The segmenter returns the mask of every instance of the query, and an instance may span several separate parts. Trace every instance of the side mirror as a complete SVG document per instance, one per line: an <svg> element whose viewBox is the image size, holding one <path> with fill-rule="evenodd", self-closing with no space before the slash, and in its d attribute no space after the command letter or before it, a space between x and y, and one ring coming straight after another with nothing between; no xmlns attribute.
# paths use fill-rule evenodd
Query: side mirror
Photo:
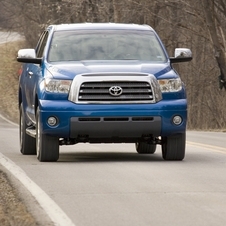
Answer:
<svg viewBox="0 0 226 226"><path fill-rule="evenodd" d="M192 60L192 53L190 49L184 48L176 48L174 53L174 57L170 57L170 62L172 63L187 62Z"/></svg>
<svg viewBox="0 0 226 226"><path fill-rule="evenodd" d="M36 55L35 49L20 49L18 52L17 60L18 62L27 63L41 64L42 60L42 58L37 58Z"/></svg>

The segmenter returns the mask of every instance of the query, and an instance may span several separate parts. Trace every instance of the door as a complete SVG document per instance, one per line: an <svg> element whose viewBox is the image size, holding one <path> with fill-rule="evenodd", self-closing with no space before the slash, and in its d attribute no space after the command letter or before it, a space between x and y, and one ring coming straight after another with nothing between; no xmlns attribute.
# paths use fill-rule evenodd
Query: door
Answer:
<svg viewBox="0 0 226 226"><path fill-rule="evenodd" d="M42 65L36 64L28 64L26 75L26 86L27 108L26 110L27 114L31 121L33 121L35 124L35 103L37 86L40 80L43 76L43 69L42 71L43 64L43 60L41 64ZM38 44L36 48L36 57L38 58L42 58L48 37L48 31L44 31L40 37Z"/></svg>

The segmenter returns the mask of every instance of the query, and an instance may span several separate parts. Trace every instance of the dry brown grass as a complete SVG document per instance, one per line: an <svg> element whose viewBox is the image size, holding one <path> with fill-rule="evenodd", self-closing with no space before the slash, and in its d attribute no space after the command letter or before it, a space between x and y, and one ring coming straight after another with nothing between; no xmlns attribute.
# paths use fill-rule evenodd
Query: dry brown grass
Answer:
<svg viewBox="0 0 226 226"><path fill-rule="evenodd" d="M18 96L17 92L18 88L18 84L19 76L18 72L21 65L21 64L16 61L17 51L24 46L24 42L22 41L18 41L16 42L6 43L0 45L0 54L1 58L0 63L0 113L8 119L16 123L18 123L19 114L18 109Z"/></svg>
<svg viewBox="0 0 226 226"><path fill-rule="evenodd" d="M26 226L33 226L38 225L35 218L32 215L28 210L24 203L22 201L18 194L18 191L11 182L8 178L6 174L0 170L0 221L0 225L3 226L21 225Z"/></svg>

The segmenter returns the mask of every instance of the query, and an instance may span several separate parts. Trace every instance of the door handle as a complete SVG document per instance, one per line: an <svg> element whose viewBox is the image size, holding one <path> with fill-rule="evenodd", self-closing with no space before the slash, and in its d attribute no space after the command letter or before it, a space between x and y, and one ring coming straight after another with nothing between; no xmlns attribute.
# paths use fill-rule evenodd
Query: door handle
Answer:
<svg viewBox="0 0 226 226"><path fill-rule="evenodd" d="M33 76L33 72L29 71L28 73L30 77Z"/></svg>

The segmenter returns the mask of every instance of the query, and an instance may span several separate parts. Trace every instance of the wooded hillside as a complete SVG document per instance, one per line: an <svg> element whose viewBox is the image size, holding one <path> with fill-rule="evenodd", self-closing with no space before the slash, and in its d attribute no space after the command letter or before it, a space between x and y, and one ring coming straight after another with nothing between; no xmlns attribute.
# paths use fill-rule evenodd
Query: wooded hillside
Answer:
<svg viewBox="0 0 226 226"><path fill-rule="evenodd" d="M188 125L189 129L226 129L226 22L226 4L225 0L160 0L155 0L151 1L145 0L16 0L0 0L0 27L3 27L21 32L25 37L29 47L34 47L43 28L50 24L61 23L96 22L111 22L149 24L158 32L171 57L175 47L186 47L191 49L193 53L193 62L180 64L175 66L187 88L188 103L189 109L189 120Z"/></svg>

